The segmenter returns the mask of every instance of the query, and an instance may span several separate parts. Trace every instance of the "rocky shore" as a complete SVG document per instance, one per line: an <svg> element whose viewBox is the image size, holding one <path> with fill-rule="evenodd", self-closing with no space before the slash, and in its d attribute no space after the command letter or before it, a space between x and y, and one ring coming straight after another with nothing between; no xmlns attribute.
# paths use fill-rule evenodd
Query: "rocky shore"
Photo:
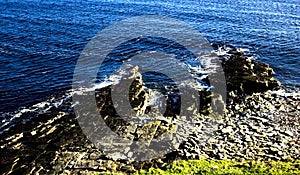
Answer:
<svg viewBox="0 0 300 175"><path fill-rule="evenodd" d="M221 56L227 84L227 98L224 115L220 118L214 118L204 113L195 114L196 126L190 133L187 139L174 150L159 158L145 161L121 160L115 160L105 154L87 139L78 123L72 104L72 97L61 97L62 102L60 105L44 106L47 110L27 122L20 122L11 127L4 130L0 137L0 174L91 174L105 172L117 172L132 173L140 169L147 169L151 167L158 167L163 168L170 162L177 159L227 159L236 161L253 160L267 161L272 160L292 161L300 159L300 92L287 92L273 76L273 71L268 65L251 60L237 50L231 50L227 56ZM176 110L172 110L174 103L167 107L167 111L163 116L167 119L151 123L146 126L141 125L130 129L131 124L119 118L112 105L109 86L96 91L96 97L99 111L107 124L114 131L131 140L150 140L168 132L173 132L173 124L168 121L176 116ZM134 77L129 96L131 105L136 112L147 114L147 100L151 94L144 89L141 75L137 73ZM205 111L209 111L210 105L205 105Z"/></svg>

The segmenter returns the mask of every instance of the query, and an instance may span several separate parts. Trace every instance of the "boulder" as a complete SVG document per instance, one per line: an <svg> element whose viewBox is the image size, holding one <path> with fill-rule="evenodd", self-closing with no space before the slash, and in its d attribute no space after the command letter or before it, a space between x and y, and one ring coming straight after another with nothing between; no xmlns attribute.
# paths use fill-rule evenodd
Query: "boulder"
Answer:
<svg viewBox="0 0 300 175"><path fill-rule="evenodd" d="M227 87L227 93L233 92L237 95L249 95L253 93L259 92L263 92L274 89L276 87L280 86L280 82L276 80L273 75L273 69L267 64L255 61L245 56L243 52L235 49L229 52L230 56L228 59L222 58L222 63L225 74L226 81Z"/></svg>

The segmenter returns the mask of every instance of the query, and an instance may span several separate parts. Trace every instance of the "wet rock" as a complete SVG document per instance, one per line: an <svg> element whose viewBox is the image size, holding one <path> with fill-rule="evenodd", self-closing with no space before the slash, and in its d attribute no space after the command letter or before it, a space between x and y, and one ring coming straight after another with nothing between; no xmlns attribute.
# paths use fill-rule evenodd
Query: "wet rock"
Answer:
<svg viewBox="0 0 300 175"><path fill-rule="evenodd" d="M227 84L227 88L228 92L234 93L240 95L247 94L251 94L255 92L264 92L268 90L271 90L280 85L280 83L274 79L273 75L273 71L268 64L258 62L250 59L246 57L243 53L236 50L237 51L233 52L229 59L223 59L223 66L225 74Z"/></svg>

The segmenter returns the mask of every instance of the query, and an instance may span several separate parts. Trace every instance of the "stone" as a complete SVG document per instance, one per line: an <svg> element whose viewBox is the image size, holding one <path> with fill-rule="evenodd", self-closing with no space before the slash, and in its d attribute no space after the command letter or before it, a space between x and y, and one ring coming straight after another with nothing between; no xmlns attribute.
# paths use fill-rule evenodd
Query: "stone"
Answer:
<svg viewBox="0 0 300 175"><path fill-rule="evenodd" d="M233 128L231 126L227 126L227 127L222 129L221 132L224 134L232 133L233 132Z"/></svg>
<svg viewBox="0 0 300 175"><path fill-rule="evenodd" d="M284 132L285 135L289 136L293 136L294 135L293 132L287 130L287 131Z"/></svg>
<svg viewBox="0 0 300 175"><path fill-rule="evenodd" d="M91 153L89 156L90 159L92 160L96 160L98 157L99 156L95 153Z"/></svg>
<svg viewBox="0 0 300 175"><path fill-rule="evenodd" d="M251 137L248 135L245 136L245 141L250 142L252 141Z"/></svg>

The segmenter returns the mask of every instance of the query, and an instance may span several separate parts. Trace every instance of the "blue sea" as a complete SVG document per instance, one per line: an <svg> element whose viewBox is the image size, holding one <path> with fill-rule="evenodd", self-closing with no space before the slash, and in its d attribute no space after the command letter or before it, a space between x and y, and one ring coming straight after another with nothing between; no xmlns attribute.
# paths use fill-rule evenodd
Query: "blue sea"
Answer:
<svg viewBox="0 0 300 175"><path fill-rule="evenodd" d="M33 105L42 102L65 92L71 88L74 69L77 61L86 44L98 33L103 29L121 20L142 15L155 15L169 17L183 21L200 32L209 42L224 45L231 45L248 51L256 60L267 63L274 69L276 78L285 86L300 88L300 0L236 0L232 1L226 0L203 0L199 1L193 0L170 0L166 1L158 0L153 1L137 0L96 0L76 1L72 0L50 1L25 0L21 1L5 0L0 0L0 100L0 110L2 114L28 108Z"/></svg>

